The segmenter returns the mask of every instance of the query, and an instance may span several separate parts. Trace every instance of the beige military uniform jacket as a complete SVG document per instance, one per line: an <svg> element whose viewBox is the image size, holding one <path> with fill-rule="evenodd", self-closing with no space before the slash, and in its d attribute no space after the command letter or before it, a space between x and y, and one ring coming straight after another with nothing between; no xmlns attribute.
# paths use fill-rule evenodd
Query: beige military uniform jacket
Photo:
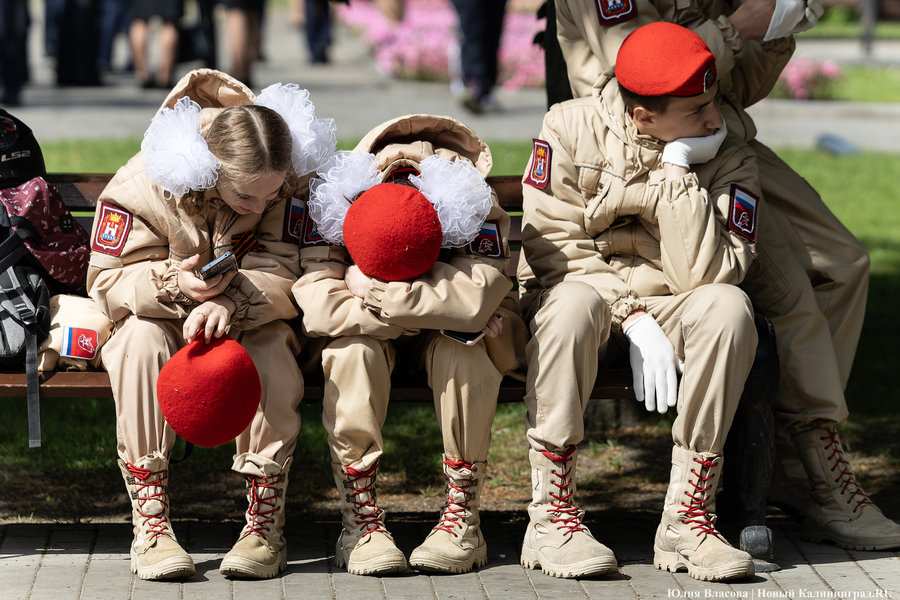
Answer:
<svg viewBox="0 0 900 600"><path fill-rule="evenodd" d="M581 281L593 287L611 305L614 328L632 311L645 308L642 297L680 294L708 283L740 284L754 258L755 243L729 229L727 220L736 188L759 198L755 155L741 139L729 132L716 157L677 180L666 182L661 162L663 142L639 133L626 111L611 70L598 80L593 97L556 104L545 117L541 137L551 148L545 189L524 185L523 256L518 269L524 315L542 292L563 281Z"/></svg>
<svg viewBox="0 0 900 600"><path fill-rule="evenodd" d="M279 199L270 202L263 214L238 215L223 201L215 188L206 191L206 197L211 201L207 209L197 216L188 216L173 197L144 173L141 152L118 171L100 196L92 234L92 252L87 280L89 294L113 322L132 314L143 317L177 319L184 318L196 302L184 295L178 286L177 277L181 262L198 253L201 265L233 247L240 258L240 270L224 293L237 305L230 324L237 329L250 329L275 320L292 318L298 315L289 289L299 275L297 240L286 234L290 216L290 200ZM201 128L206 128L225 106L254 103L255 95L241 83L219 72L204 69L187 74L164 102L163 107L172 107L179 97L186 96L201 104Z"/></svg>
<svg viewBox="0 0 900 600"><path fill-rule="evenodd" d="M301 242L300 258L303 275L293 287L294 296L303 314L303 333L311 337L329 337L365 335L378 339L393 339L427 330L445 329L471 331L481 330L513 286L503 271L509 260L508 235L511 222L493 194L494 206L485 221L497 223L502 240L490 255L473 251L472 244L449 251L449 257L438 261L429 271L415 280L391 282L374 279L365 298L356 297L348 290L343 278L351 260L345 248L321 242L310 244ZM354 149L375 154L385 181L396 168L411 167L418 170L418 164L430 155L436 154L450 160L469 160L484 177L491 171L492 159L489 148L470 128L455 119L428 115L411 115L392 120L371 131Z"/></svg>
<svg viewBox="0 0 900 600"><path fill-rule="evenodd" d="M602 13L595 0L556 0L557 36L564 56L573 93L576 98L591 96L593 86L602 73L614 65L619 48L626 37L637 28L653 22L664 21L678 24L698 33L716 57L716 67L719 84L720 109L730 129L748 141L755 137L756 130L752 120L744 110L768 95L794 51L795 43L792 37L767 42L743 41L727 17L740 5L740 0L622 0L622 10L631 11L617 19L615 15Z"/></svg>

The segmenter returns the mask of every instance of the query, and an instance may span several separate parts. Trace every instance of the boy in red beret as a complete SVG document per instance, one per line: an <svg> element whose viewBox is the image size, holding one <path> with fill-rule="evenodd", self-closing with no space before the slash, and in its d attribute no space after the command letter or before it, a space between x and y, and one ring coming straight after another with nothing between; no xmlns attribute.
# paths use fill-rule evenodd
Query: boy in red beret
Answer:
<svg viewBox="0 0 900 600"><path fill-rule="evenodd" d="M883 515L859 485L845 457L836 427L849 417L845 392L861 333L866 308L870 260L864 245L841 223L806 180L757 139L756 125L745 109L767 96L795 49L793 34L813 27L823 10L821 0L687 0L625 0L627 9L616 16L604 15L594 0L556 0L558 40L567 64L569 81L575 97L589 97L599 75L613 64L620 45L631 32L650 21L665 21L683 25L701 36L717 57L722 114L729 128L745 139L756 154L764 203L770 219L759 224L758 265L742 284L757 312L770 320L775 328L782 379L773 408L777 425L776 463L769 491L769 502L804 519L803 538L815 542L829 540L841 547L860 550L882 550L900 546L900 526ZM839 467L841 478L822 477Z"/></svg>
<svg viewBox="0 0 900 600"><path fill-rule="evenodd" d="M506 296L513 286L504 271L510 256L507 243L510 221L484 180L493 165L489 148L470 128L452 118L418 115L395 119L373 129L352 152L337 153L312 182L300 247L302 275L292 289L303 314L303 334L314 339L307 347L321 349L312 362L322 362L326 379L322 420L328 435L334 478L341 500L343 529L336 543L335 564L361 576L405 572L408 563L385 526L385 512L376 504L375 477L384 446L381 435L390 397L391 374L394 368L427 372L443 439L446 500L436 526L410 556L409 567L432 572L463 573L487 563L486 545L480 529L479 506L493 419L501 378L520 365L514 348L524 346L524 326Z"/></svg>
<svg viewBox="0 0 900 600"><path fill-rule="evenodd" d="M722 468L722 449L755 354L757 338L750 301L738 287L754 260L759 190L754 154L740 139L727 133L715 99L717 88L715 57L697 35L677 25L653 24L636 30L621 47L615 71L607 71L597 84L594 97L556 104L547 115L524 179L523 259L518 268L523 311L533 336L528 345L527 421L534 489L521 563L564 578L616 572L616 556L591 535L574 500L578 444L583 440L583 412L600 363L607 364L627 355L632 366L636 398L660 413L677 406L670 482L655 540L655 566L673 571L685 568L692 577L704 580L724 580L754 575L752 557L732 547L717 530L710 508Z"/></svg>

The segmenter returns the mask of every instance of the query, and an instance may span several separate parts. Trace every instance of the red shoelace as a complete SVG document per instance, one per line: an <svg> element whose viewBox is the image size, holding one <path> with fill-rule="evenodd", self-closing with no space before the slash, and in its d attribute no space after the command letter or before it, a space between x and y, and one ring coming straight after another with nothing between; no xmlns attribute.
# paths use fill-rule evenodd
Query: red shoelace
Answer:
<svg viewBox="0 0 900 600"><path fill-rule="evenodd" d="M284 481L284 474L279 474L267 477L261 477L244 474L249 486L248 494L249 498L249 507L247 513L249 519L248 526L251 533L265 539L268 529L267 525L274 523L274 518L270 517L279 510L277 506L277 499L281 493L277 486L280 482ZM272 495L263 497L265 490L272 490Z"/></svg>
<svg viewBox="0 0 900 600"><path fill-rule="evenodd" d="M567 530L563 534L570 534L580 531L587 531L586 527L581 523L580 509L569 501L574 492L569 492L568 489L572 483L570 477L571 467L561 474L555 470L551 471L562 483L551 481L552 485L559 489L560 495L550 494L556 501L552 505L552 512L558 513L558 518L551 520L552 523L563 523L558 528ZM571 460L571 456L577 447L573 446L561 456L548 451L541 451L542 454L550 460L563 466Z"/></svg>
<svg viewBox="0 0 900 600"><path fill-rule="evenodd" d="M140 468L130 463L126 463L127 468L133 477L133 483L136 487L134 498L139 501L141 508L137 509L138 514L144 517L142 525L147 525L148 541L152 540L161 535L169 536L168 519L165 515L165 510L168 505L165 490L166 470L154 472ZM142 509L146 503L155 500L163 505L163 510L156 514L145 513ZM140 495L145 489L155 487L159 490L146 496ZM156 477L151 481L146 481L152 477Z"/></svg>
<svg viewBox="0 0 900 600"><path fill-rule="evenodd" d="M441 519L434 529L446 531L455 537L459 535L453 530L455 526L460 526L465 512L469 510L468 503L473 496L466 490L477 485L477 480L472 478L464 480L462 486L455 485L452 480L447 478L446 503L442 509ZM444 464L455 470L465 469L472 470L473 465L464 461L453 461L449 460L444 460ZM451 490L461 493L465 499L461 501L455 501L451 495Z"/></svg>
<svg viewBox="0 0 900 600"><path fill-rule="evenodd" d="M850 504L857 495L861 497L853 511L855 514L862 506L869 505L874 505L856 481L853 473L850 469L849 462L843 458L843 454L838 437L837 431L833 431L824 437L820 438L822 441L829 440L825 447L826 450L832 450L832 454L827 458L830 461L835 458L835 465L830 469L833 473L837 468L841 469L837 479L833 482L843 484L841 494L847 493L848 487L852 485L854 489L846 503Z"/></svg>
<svg viewBox="0 0 900 600"><path fill-rule="evenodd" d="M704 506L709 499L707 492L711 489L712 485L702 486L714 476L708 473L715 465L715 458L706 461L694 458L694 462L700 464L700 474L691 468L691 473L697 477L698 483L688 481L694 488L694 494L687 491L684 493L691 499L690 504L681 503L687 510L677 511L686 515L684 523L692 523L696 525L690 529L700 529L700 533L719 535L710 512Z"/></svg>
<svg viewBox="0 0 900 600"><path fill-rule="evenodd" d="M378 466L377 463L367 470L363 471L350 467L343 467L343 473L348 476L348 488L353 491L351 499L348 494L348 500L355 505L354 513L359 519L355 522L365 530L364 536L376 532L387 533L382 520L383 511L375 504L376 496L374 485ZM355 487L351 485L358 481L370 479L368 484L361 487ZM357 498L362 494L368 494L368 498L361 502ZM372 513L359 512L365 507L373 509Z"/></svg>

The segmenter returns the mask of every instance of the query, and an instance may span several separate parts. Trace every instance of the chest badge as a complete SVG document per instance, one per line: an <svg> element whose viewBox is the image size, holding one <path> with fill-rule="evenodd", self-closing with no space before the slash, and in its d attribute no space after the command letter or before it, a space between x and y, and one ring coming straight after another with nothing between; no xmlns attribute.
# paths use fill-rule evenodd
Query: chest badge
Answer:
<svg viewBox="0 0 900 600"><path fill-rule="evenodd" d="M533 150L530 163L523 182L539 189L545 189L549 181L551 149L548 143L539 139L533 139Z"/></svg>

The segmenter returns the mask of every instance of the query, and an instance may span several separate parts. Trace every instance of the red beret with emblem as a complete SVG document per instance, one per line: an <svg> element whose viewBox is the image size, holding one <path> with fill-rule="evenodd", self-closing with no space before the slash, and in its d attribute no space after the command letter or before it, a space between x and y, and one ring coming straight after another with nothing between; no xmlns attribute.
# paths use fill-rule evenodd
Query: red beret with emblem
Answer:
<svg viewBox="0 0 900 600"><path fill-rule="evenodd" d="M365 275L389 281L402 281L416 278L430 270L438 258L442 242L442 230L438 215L432 203L415 187L392 183L381 183L370 188L360 195L349 208L343 226L344 243L353 261Z"/></svg>
<svg viewBox="0 0 900 600"><path fill-rule="evenodd" d="M635 94L643 96L672 96L687 97L706 93L716 81L715 57L701 38L694 32L681 26L664 22L656 22L641 27L630 34L620 47L615 66L615 75L620 85Z"/></svg>
<svg viewBox="0 0 900 600"><path fill-rule="evenodd" d="M157 383L157 396L163 416L175 432L189 442L201 447L214 447L231 441L247 428L256 413L261 397L261 387L259 375L250 357L241 345L228 335L212 339L207 345L200 333L198 338L171 357L161 369Z"/></svg>

